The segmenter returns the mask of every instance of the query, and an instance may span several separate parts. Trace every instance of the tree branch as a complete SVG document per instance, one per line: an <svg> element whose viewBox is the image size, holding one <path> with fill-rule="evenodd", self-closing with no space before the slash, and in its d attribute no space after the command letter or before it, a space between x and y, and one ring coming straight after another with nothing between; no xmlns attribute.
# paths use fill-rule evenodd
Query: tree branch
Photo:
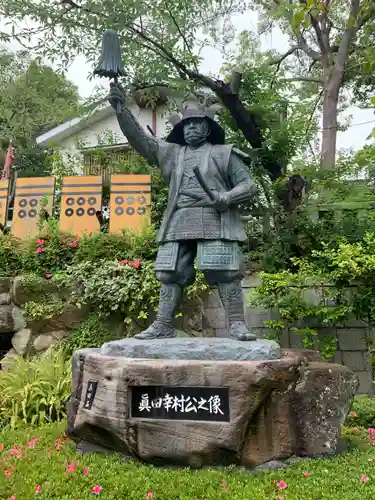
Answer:
<svg viewBox="0 0 375 500"><path fill-rule="evenodd" d="M278 58L270 61L269 65L275 65L277 66L276 71L277 73L279 71L281 63L287 58L291 55L297 50L300 48L298 47L300 46L297 45L293 46L284 54Z"/></svg>
<svg viewBox="0 0 375 500"><path fill-rule="evenodd" d="M280 80L285 81L298 81L311 83L315 83L323 86L324 85L324 81L320 79L312 77L305 76L301 75L302 76L298 76L286 78L283 78Z"/></svg>
<svg viewBox="0 0 375 500"><path fill-rule="evenodd" d="M312 59L316 61L321 61L323 56L309 46L306 40L303 35L300 31L299 31L295 33L298 43L298 48L299 48L307 55Z"/></svg>

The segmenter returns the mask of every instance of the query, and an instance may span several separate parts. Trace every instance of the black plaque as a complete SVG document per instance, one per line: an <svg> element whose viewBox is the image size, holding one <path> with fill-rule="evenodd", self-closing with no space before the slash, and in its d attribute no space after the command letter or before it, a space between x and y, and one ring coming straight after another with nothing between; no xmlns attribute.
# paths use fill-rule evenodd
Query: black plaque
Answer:
<svg viewBox="0 0 375 500"><path fill-rule="evenodd" d="M83 408L86 409L91 409L96 393L98 384L98 382L97 381L89 380L87 384L87 388Z"/></svg>
<svg viewBox="0 0 375 500"><path fill-rule="evenodd" d="M229 397L229 389L225 387L218 388L212 387L175 387L153 386L131 386L131 417L136 418L178 420L224 422L230 422Z"/></svg>

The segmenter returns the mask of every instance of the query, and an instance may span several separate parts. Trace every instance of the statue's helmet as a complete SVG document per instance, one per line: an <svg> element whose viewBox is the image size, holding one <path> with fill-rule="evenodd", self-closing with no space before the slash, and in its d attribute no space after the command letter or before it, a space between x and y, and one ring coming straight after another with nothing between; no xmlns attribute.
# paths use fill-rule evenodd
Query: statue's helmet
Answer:
<svg viewBox="0 0 375 500"><path fill-rule="evenodd" d="M183 130L184 124L188 119L199 118L207 120L210 126L210 133L207 138L207 141L214 145L223 144L225 143L225 131L214 118L217 113L221 108L218 104L213 104L208 107L198 102L193 104L184 104L181 108L181 113L174 113L170 116L169 121L172 124L173 128L165 140L168 142L182 145L186 145Z"/></svg>

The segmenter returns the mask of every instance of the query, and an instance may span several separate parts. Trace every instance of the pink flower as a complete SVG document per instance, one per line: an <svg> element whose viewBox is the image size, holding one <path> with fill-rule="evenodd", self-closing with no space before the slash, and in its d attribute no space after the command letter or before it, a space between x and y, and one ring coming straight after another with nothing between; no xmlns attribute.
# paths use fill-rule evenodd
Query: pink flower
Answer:
<svg viewBox="0 0 375 500"><path fill-rule="evenodd" d="M79 245L78 241L75 240L75 241L70 242L69 245L71 248L77 248Z"/></svg>
<svg viewBox="0 0 375 500"><path fill-rule="evenodd" d="M127 260L120 260L119 263L121 265L128 265L129 263L129 261Z"/></svg>
<svg viewBox="0 0 375 500"><path fill-rule="evenodd" d="M223 482L221 486L223 489L228 489L228 484Z"/></svg>
<svg viewBox="0 0 375 500"><path fill-rule="evenodd" d="M36 444L39 441L37 440L39 439L35 438L31 440L25 445L30 448L35 448Z"/></svg>
<svg viewBox="0 0 375 500"><path fill-rule="evenodd" d="M305 471L303 473L304 477L309 477L309 472Z"/></svg>
<svg viewBox="0 0 375 500"><path fill-rule="evenodd" d="M45 249L41 247L39 247L36 249L36 253L38 254L42 254L41 253L45 252Z"/></svg>
<svg viewBox="0 0 375 500"><path fill-rule="evenodd" d="M58 444L55 446L55 450L57 451L61 451L62 447Z"/></svg>
<svg viewBox="0 0 375 500"><path fill-rule="evenodd" d="M375 428L369 428L368 431L368 433L374 435L375 433Z"/></svg>
<svg viewBox="0 0 375 500"><path fill-rule="evenodd" d="M8 479L11 475L11 472L9 470L5 469L4 472L4 476L8 477Z"/></svg>
<svg viewBox="0 0 375 500"><path fill-rule="evenodd" d="M89 474L89 470L86 466L83 470L83 474L84 476L88 476Z"/></svg>
<svg viewBox="0 0 375 500"><path fill-rule="evenodd" d="M349 415L354 418L358 417L357 416L357 413L355 412L350 412L350 414Z"/></svg>
<svg viewBox="0 0 375 500"><path fill-rule="evenodd" d="M37 245L40 246L44 245L45 241L42 239L38 239L37 241Z"/></svg>
<svg viewBox="0 0 375 500"><path fill-rule="evenodd" d="M16 500L16 495L12 495L10 498L10 500Z"/></svg>
<svg viewBox="0 0 375 500"><path fill-rule="evenodd" d="M76 472L77 468L78 467L74 464L71 464L67 466L65 473L68 474L66 473Z"/></svg>
<svg viewBox="0 0 375 500"><path fill-rule="evenodd" d="M141 260L139 259L134 260L131 264L131 268L132 267L135 269L139 269L141 266Z"/></svg>
<svg viewBox="0 0 375 500"><path fill-rule="evenodd" d="M152 492L148 492L145 498L148 499L153 498L153 493Z"/></svg>
<svg viewBox="0 0 375 500"><path fill-rule="evenodd" d="M39 494L41 490L41 485L37 485L35 488L35 494Z"/></svg>
<svg viewBox="0 0 375 500"><path fill-rule="evenodd" d="M15 456L18 458L20 458L22 453L20 449L18 448L12 448L6 452L6 455L10 455Z"/></svg>
<svg viewBox="0 0 375 500"><path fill-rule="evenodd" d="M288 487L287 483L282 480L280 482L279 480L278 487L280 489L284 489L288 488Z"/></svg>
<svg viewBox="0 0 375 500"><path fill-rule="evenodd" d="M53 276L53 274L47 273L45 275L45 279L51 279Z"/></svg>
<svg viewBox="0 0 375 500"><path fill-rule="evenodd" d="M369 479L366 475L362 475L361 477L361 481L362 483L366 483L370 480Z"/></svg>
<svg viewBox="0 0 375 500"><path fill-rule="evenodd" d="M99 495L103 488L102 486L98 485L97 485L92 488L92 493L95 495Z"/></svg>
<svg viewBox="0 0 375 500"><path fill-rule="evenodd" d="M283 496L279 496L279 500L284 500L284 497Z"/></svg>

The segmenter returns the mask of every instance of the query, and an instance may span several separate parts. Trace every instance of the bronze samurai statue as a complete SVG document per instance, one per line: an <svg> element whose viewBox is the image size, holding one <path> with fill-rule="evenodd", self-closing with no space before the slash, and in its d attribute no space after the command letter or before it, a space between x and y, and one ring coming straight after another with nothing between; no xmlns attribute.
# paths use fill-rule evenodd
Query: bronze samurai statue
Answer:
<svg viewBox="0 0 375 500"><path fill-rule="evenodd" d="M156 320L143 332L135 336L140 339L170 338L176 335L173 320L182 301L184 288L195 281L194 261L197 256L198 267L204 274L209 285L217 286L227 317L229 336L237 340L255 340L256 336L245 325L243 296L241 281L244 275L244 260L238 244L246 239L244 227L237 205L252 198L258 190L241 158L241 154L230 145L226 145L224 129L213 119L217 111L217 106L206 107L200 104L183 107L181 116L175 113L170 120L174 127L166 139L162 140L146 133L125 104L125 96L121 87L116 83L111 85L109 100L115 110L120 127L132 147L151 164L159 168L165 181L169 187L168 205L158 235L159 247L155 265L157 279L161 282L160 299Z"/></svg>

